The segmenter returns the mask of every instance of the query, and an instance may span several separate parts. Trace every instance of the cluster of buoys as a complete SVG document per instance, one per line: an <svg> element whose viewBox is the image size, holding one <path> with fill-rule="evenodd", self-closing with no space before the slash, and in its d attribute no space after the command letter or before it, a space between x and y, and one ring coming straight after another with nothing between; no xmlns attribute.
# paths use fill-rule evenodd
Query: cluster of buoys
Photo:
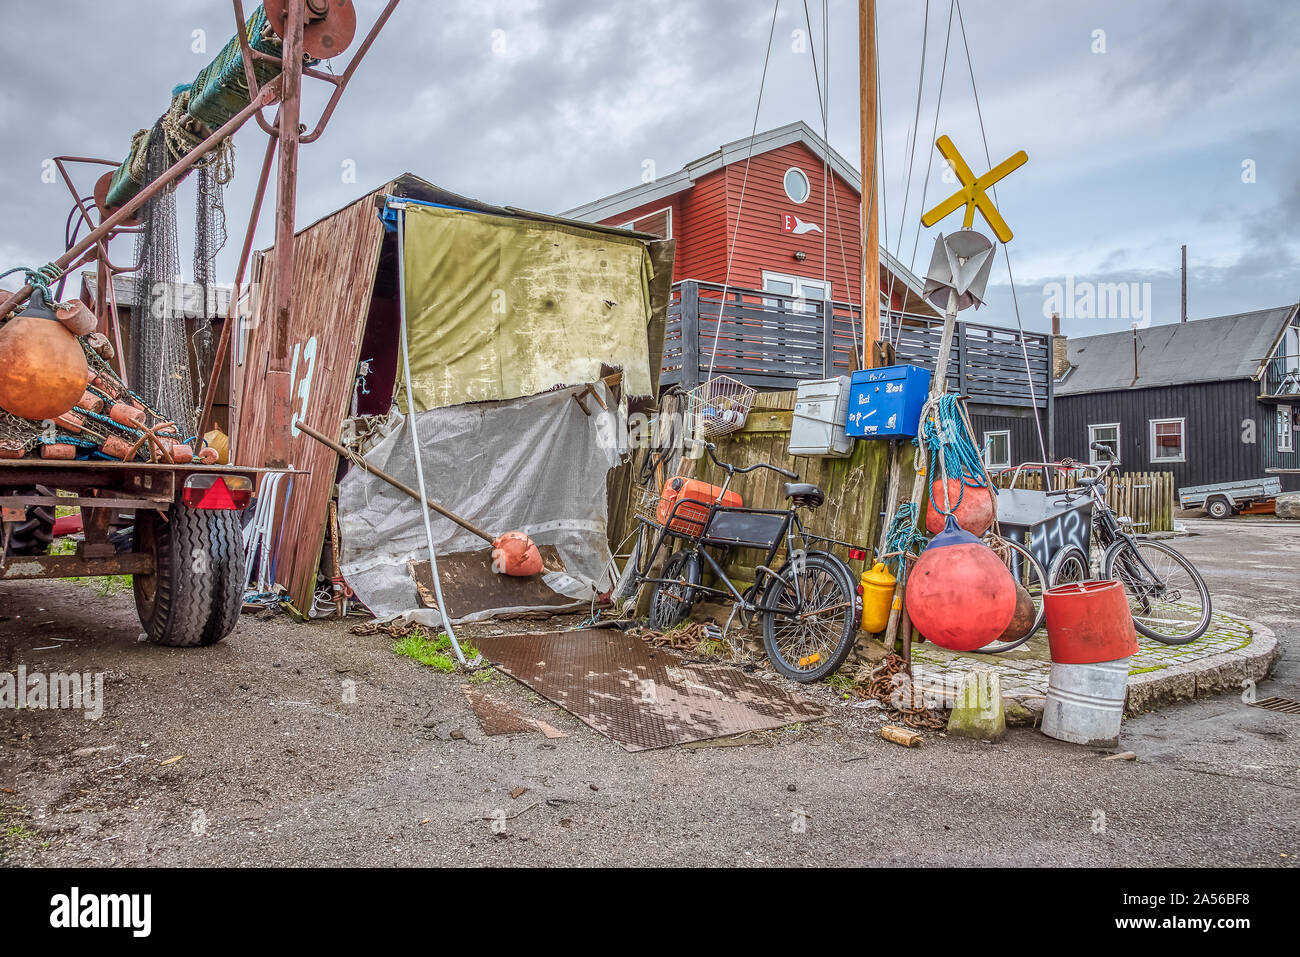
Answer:
<svg viewBox="0 0 1300 957"><path fill-rule="evenodd" d="M927 640L951 650L968 651L983 647L1007 634L1021 609L1016 583L1005 563L989 547L960 525L954 516L947 516L943 529L930 542L908 574L906 585L906 608L912 623ZM1029 620L1032 625L1032 600Z"/></svg>
<svg viewBox="0 0 1300 957"><path fill-rule="evenodd" d="M43 290L37 287L32 293L28 306L0 328L0 408L20 418L39 421L57 418L72 411L85 392L90 378L90 372L81 343L68 325L84 328L86 310L67 309L67 318L63 321L47 304Z"/></svg>

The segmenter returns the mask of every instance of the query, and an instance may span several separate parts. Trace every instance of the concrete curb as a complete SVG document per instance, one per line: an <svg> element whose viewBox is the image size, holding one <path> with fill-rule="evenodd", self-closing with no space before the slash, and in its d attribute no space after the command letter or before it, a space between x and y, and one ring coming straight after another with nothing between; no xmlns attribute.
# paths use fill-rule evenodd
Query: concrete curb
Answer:
<svg viewBox="0 0 1300 957"><path fill-rule="evenodd" d="M1244 690L1246 682L1258 682L1267 677L1279 654L1276 636L1270 628L1256 621L1231 616L1251 630L1251 642L1244 647L1182 664L1174 664L1158 670L1129 677L1125 714L1130 716L1201 696Z"/></svg>

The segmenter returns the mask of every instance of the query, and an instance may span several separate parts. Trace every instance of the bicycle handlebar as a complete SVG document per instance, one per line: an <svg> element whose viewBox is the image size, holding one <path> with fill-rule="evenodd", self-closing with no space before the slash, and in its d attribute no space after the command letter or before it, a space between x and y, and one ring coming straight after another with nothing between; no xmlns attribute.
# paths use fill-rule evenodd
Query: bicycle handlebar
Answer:
<svg viewBox="0 0 1300 957"><path fill-rule="evenodd" d="M765 463L759 463L746 467L739 467L722 462L716 455L716 447L713 443L705 442L704 446L713 462L729 474L745 474L760 468L766 468L792 479L798 479L798 474L790 470Z"/></svg>

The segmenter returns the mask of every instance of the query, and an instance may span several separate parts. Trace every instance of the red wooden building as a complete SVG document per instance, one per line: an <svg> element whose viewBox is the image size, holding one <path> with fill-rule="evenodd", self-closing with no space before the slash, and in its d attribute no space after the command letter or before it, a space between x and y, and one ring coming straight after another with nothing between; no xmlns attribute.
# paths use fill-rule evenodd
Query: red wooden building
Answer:
<svg viewBox="0 0 1300 957"><path fill-rule="evenodd" d="M758 389L793 389L801 380L848 374L861 366L861 180L858 172L806 124L799 122L730 143L679 170L563 213L566 218L624 227L677 240L673 294L666 326L661 387L692 388L716 373L735 377ZM1050 336L968 321L959 322L948 373L949 386L971 397L971 415L992 466L1041 457L1042 444L1050 447L1053 392ZM889 341L895 361L935 368L943 317L921 297L922 281L880 247L881 339Z"/></svg>
<svg viewBox="0 0 1300 957"><path fill-rule="evenodd" d="M798 122L757 135L732 142L673 173L565 212L564 217L630 228L678 241L674 282L688 280L859 305L861 297L861 194L859 173L806 124ZM891 310L934 315L934 310L920 297L921 282L882 248L880 272L881 305L892 290Z"/></svg>

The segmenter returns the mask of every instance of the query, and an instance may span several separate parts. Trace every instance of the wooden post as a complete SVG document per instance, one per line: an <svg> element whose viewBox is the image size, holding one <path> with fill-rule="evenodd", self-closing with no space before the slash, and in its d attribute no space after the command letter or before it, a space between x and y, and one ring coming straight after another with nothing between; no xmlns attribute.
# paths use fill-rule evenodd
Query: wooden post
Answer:
<svg viewBox="0 0 1300 957"><path fill-rule="evenodd" d="M947 377L946 372L949 362L956 323L958 297L955 289L950 289L947 309L930 394L931 399L946 392ZM901 577L894 594L894 604L901 604L899 609L891 608L884 642L886 650L891 651L899 631L900 617L906 622L907 628L904 638L904 662L910 670L910 623L902 612L901 605L905 590ZM923 475L918 472L914 480L910 500L918 508L917 523L924 526L924 517L919 508L926 486L933 478L927 474ZM929 462L924 462L921 466L928 469Z"/></svg>
<svg viewBox="0 0 1300 957"><path fill-rule="evenodd" d="M834 324L834 307L831 299L825 299L822 304L823 322L823 339L822 348L823 378L831 378L834 374L834 351L833 346Z"/></svg>
<svg viewBox="0 0 1300 957"><path fill-rule="evenodd" d="M876 76L876 0L860 0L859 9L861 161L862 189L861 193L862 241L863 368L873 368L876 364L876 343L880 337L879 270L879 241L876 197L878 190L875 180L876 158L877 95Z"/></svg>
<svg viewBox="0 0 1300 957"><path fill-rule="evenodd" d="M680 294L681 312L682 366L681 377L681 388L687 392L695 388L700 384L700 367L699 344L700 334L699 311L699 284L693 280L682 281Z"/></svg>
<svg viewBox="0 0 1300 957"><path fill-rule="evenodd" d="M293 371L290 367L290 329L295 280L295 223L302 66L304 34L305 0L291 0L287 8L286 28L281 52L282 80L278 125L279 166L277 172L277 208L275 236L275 267L272 308L273 333L266 375L268 412L266 448L271 450L265 465L275 469L289 467L291 452L291 396Z"/></svg>

